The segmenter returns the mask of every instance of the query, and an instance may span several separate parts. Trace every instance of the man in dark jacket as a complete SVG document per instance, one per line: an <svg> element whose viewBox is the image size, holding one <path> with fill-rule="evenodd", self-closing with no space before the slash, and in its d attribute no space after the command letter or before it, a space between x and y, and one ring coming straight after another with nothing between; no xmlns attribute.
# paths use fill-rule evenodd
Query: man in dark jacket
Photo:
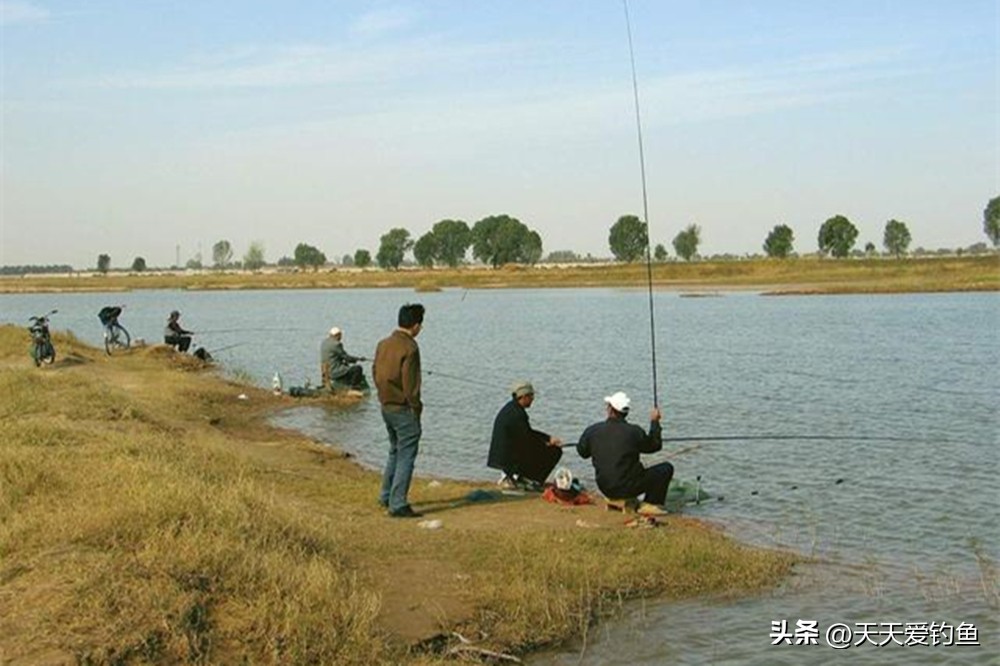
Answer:
<svg viewBox="0 0 1000 666"><path fill-rule="evenodd" d="M419 348L415 339L422 329L425 309L421 304L406 304L400 308L397 319L398 327L392 334L377 344L372 371L389 440L389 452L383 475L379 503L388 510L390 518L414 518L422 515L412 509L408 501L408 494L422 432L421 365Z"/></svg>
<svg viewBox="0 0 1000 666"><path fill-rule="evenodd" d="M586 428L577 445L577 451L584 458L592 458L598 487L608 500L633 500L642 495L644 500L639 506L639 512L646 515L661 515L666 513L662 506L666 499L667 490L674 471L670 462L663 462L644 469L640 461L640 453L656 453L662 449L661 412L655 408L651 411L649 435L640 427L626 422L631 400L622 391L605 398L608 419Z"/></svg>
<svg viewBox="0 0 1000 666"><path fill-rule="evenodd" d="M190 347L192 338L193 332L185 329L179 324L180 312L175 310L169 314L167 325L164 330L164 340L165 344L175 347L179 352L187 352Z"/></svg>
<svg viewBox="0 0 1000 666"><path fill-rule="evenodd" d="M534 398L534 388L529 382L520 382L512 388L511 399L499 412L495 418L487 464L490 468L502 470L504 475L500 482L501 487L510 488L525 486L536 491L540 488L562 456L561 440L532 428L526 410L532 405Z"/></svg>

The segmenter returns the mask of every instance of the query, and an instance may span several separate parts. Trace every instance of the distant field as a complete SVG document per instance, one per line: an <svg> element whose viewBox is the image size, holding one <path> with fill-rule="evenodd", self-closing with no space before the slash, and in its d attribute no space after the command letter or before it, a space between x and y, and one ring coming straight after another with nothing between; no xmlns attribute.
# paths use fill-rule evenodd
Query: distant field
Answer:
<svg viewBox="0 0 1000 666"><path fill-rule="evenodd" d="M265 271L258 273L208 270L197 273L92 274L80 273L74 275L10 277L0 278L0 293L59 291L106 291L144 289L189 289L193 290L411 287L421 291L448 288L542 288L611 286L616 287L646 286L648 273L645 264L595 264L591 265L507 266L496 269L469 266L457 269L404 269L392 271L337 268L300 272ZM840 260L807 258L783 260L759 260L653 264L652 279L657 288L685 291L733 289L750 289L773 293L877 293L1000 290L1000 255L909 259L859 259Z"/></svg>

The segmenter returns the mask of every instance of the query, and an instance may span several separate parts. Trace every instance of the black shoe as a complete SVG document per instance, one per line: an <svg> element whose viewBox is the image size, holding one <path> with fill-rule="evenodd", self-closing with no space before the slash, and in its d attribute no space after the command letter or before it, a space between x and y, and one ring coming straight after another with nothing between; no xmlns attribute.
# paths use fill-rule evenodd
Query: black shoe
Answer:
<svg viewBox="0 0 1000 666"><path fill-rule="evenodd" d="M389 517L398 518L418 518L424 515L415 511L408 505L400 509L393 511L389 511Z"/></svg>
<svg viewBox="0 0 1000 666"><path fill-rule="evenodd" d="M380 499L379 501L378 499L378 505L383 509L388 509L388 502Z"/></svg>

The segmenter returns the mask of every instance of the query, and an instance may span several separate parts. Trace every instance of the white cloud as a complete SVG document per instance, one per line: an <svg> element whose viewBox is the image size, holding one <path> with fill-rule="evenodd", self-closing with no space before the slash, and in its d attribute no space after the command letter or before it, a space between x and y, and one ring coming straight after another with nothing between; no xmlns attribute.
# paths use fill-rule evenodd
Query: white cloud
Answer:
<svg viewBox="0 0 1000 666"><path fill-rule="evenodd" d="M51 14L48 10L35 4L19 1L8 1L0 0L0 25L4 26L9 25L25 23L41 22L47 20Z"/></svg>
<svg viewBox="0 0 1000 666"><path fill-rule="evenodd" d="M391 32L395 32L405 28L413 22L414 15L411 10L401 7L395 7L370 11L362 15L351 24L349 31L353 34L368 37L376 36Z"/></svg>

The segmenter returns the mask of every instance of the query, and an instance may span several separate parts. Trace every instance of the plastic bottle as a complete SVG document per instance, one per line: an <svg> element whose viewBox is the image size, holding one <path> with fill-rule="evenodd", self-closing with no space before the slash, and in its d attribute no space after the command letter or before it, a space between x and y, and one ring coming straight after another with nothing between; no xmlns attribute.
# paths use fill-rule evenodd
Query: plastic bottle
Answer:
<svg viewBox="0 0 1000 666"><path fill-rule="evenodd" d="M272 390L273 394L278 395L282 395L282 379L279 373L275 371L272 381Z"/></svg>

